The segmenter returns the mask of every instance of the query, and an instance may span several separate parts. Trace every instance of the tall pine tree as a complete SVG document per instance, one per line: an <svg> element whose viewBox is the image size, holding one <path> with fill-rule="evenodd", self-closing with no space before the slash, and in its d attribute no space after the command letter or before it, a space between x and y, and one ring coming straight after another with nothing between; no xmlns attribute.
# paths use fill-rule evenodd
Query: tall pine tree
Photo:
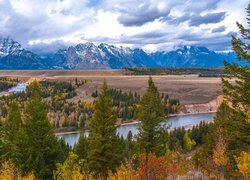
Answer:
<svg viewBox="0 0 250 180"><path fill-rule="evenodd" d="M224 154L228 157L228 161L222 165L227 167L227 171L223 174L227 177L240 175L237 169L236 157L243 151L249 151L250 147L250 124L248 120L248 113L250 109L250 67L249 69L250 61L250 44L248 44L250 39L250 27L246 28L237 22L237 27L238 25L240 31L241 37L232 37L232 42L233 50L237 53L238 61L245 61L245 65L233 64L225 61L225 72L227 77L222 79L222 85L223 91L224 101L219 108L216 114L214 121L214 125L210 127L208 135L203 150L201 151L202 155L209 159L212 155L212 150L220 149L219 147L221 143L216 135L217 130L221 130L219 134L224 141L225 147L223 147L225 152ZM247 19L248 27L250 24L250 3L247 9ZM205 160L202 165L206 164Z"/></svg>
<svg viewBox="0 0 250 180"><path fill-rule="evenodd" d="M7 120L4 127L5 134L6 138L12 142L17 140L18 139L17 134L18 136L18 133L22 127L22 123L21 116L18 106L19 105L15 102L13 102L10 109Z"/></svg>
<svg viewBox="0 0 250 180"><path fill-rule="evenodd" d="M87 136L86 138L84 134L81 134L79 139L78 142L74 148L74 152L77 154L80 159L87 159L88 145L88 141Z"/></svg>
<svg viewBox="0 0 250 180"><path fill-rule="evenodd" d="M160 126L160 122L164 119L165 115L164 111L164 107L162 103L160 94L157 89L153 81L151 76L148 81L148 86L146 91L142 98L140 105L138 117L141 122L141 124L139 130L138 140L141 151L146 153L146 157L147 157L149 153L155 153L160 142L161 142L160 136L162 132L162 128ZM165 144L161 147L165 148Z"/></svg>
<svg viewBox="0 0 250 180"><path fill-rule="evenodd" d="M13 102L9 111L8 116L3 129L0 134L1 135L0 142L0 160L10 160L16 164L21 164L22 155L21 150L21 146L20 142L22 141L22 138L25 139L25 136L21 136L23 131L23 124L21 118L21 114L19 110L17 102Z"/></svg>
<svg viewBox="0 0 250 180"><path fill-rule="evenodd" d="M228 113L229 117L224 119L217 119L216 124L218 121L219 126L222 126L225 138L228 144L227 149L227 153L230 158L233 170L236 169L236 162L234 157L239 155L241 151L249 150L250 146L250 124L248 121L247 113L249 112L250 108L250 53L249 55L250 47L249 41L250 39L250 27L249 29L250 21L250 2L247 9L247 20L248 26L247 28L237 22L237 26L238 26L241 37L232 37L232 42L233 50L237 53L237 57L239 61L245 61L246 65L244 66L225 62L225 66L226 72L228 78L222 80L223 84L223 94L226 102L229 107L226 107L229 109ZM233 78L236 78L235 83L228 81Z"/></svg>
<svg viewBox="0 0 250 180"><path fill-rule="evenodd" d="M250 39L250 27L246 28L242 25L237 22L237 25L239 29L240 35L241 33L241 38L232 36L232 43L233 49L236 53L237 55L237 59L240 61L244 61L246 65L244 66L240 66L236 64L231 64L227 62L225 62L225 66L226 72L228 78L227 79L223 79L223 94L226 101L230 102L232 106L232 109L243 112L246 116L247 113L250 109L250 67L249 69L250 61L250 53L249 55L250 48L250 44L248 44ZM247 22L249 26L250 24L250 2L247 9ZM237 78L236 82L232 84L229 80L233 78Z"/></svg>
<svg viewBox="0 0 250 180"><path fill-rule="evenodd" d="M98 95L98 99L95 105L94 109L94 113L90 122L90 132L88 140L89 141L88 154L88 164L90 169L96 177L101 177L102 179L106 179L109 171L113 171L117 168L120 163L121 159L121 151L118 137L116 134L116 123L117 119L116 114L112 106L112 102L108 95L108 88L105 80L101 91Z"/></svg>
<svg viewBox="0 0 250 180"><path fill-rule="evenodd" d="M48 120L47 115L47 111L45 103L42 100L40 87L38 82L34 81L31 85L31 96L28 101L25 108L25 132L28 139L25 150L25 156L26 160L23 167L26 172L34 171L35 177L42 179L51 179L53 176L53 172L56 168L56 163L60 162L64 160L63 152L59 143L56 137Z"/></svg>

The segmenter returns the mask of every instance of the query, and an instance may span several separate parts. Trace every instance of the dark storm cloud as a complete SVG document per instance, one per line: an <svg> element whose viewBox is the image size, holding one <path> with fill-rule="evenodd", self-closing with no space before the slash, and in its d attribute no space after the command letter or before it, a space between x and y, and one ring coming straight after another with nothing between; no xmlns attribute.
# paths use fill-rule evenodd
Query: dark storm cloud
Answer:
<svg viewBox="0 0 250 180"><path fill-rule="evenodd" d="M168 24L173 24L177 25L184 22L189 22L189 25L192 26L198 26L202 24L209 24L214 23L212 24L218 23L225 19L225 12L222 12L218 13L209 13L202 16L198 14L191 15L191 13L186 13L183 15L179 17L170 17L166 18L166 22L170 23Z"/></svg>
<svg viewBox="0 0 250 180"><path fill-rule="evenodd" d="M216 9L216 8L218 4L221 0L205 0L198 2L195 0L174 0L170 2L172 3L167 2L167 8L163 9L163 10L158 8L157 6L152 6L152 2L150 1L145 1L143 2L148 2L141 5L141 0L137 1L131 1L132 5L127 8L119 8L115 10L122 13L120 17L118 17L118 21L125 26L141 26L149 22L153 22L157 19L163 21L170 21L171 24L179 24L179 23L187 21L191 17L191 13L194 21L198 21L193 24L199 23L197 18L205 18L208 22L213 20L207 18L210 18L206 16L199 16L200 13L204 11ZM186 12L183 16L179 17L169 17L170 12L174 8L179 8L181 7L184 6L184 11ZM158 0L154 0L155 4L157 5L157 3L161 3L163 1ZM122 7L123 0L120 4L118 5ZM208 14L212 16L214 14ZM216 18L218 17L213 17Z"/></svg>
<svg viewBox="0 0 250 180"><path fill-rule="evenodd" d="M136 35L127 36L125 35L121 36L119 41L126 44L135 44L139 45L148 44L157 44L162 43L166 41L170 40L170 38L166 32L162 31L148 31L150 32L146 32L135 34Z"/></svg>
<svg viewBox="0 0 250 180"><path fill-rule="evenodd" d="M161 20L168 22L166 23L171 24L177 25L181 23L190 21L192 23L191 21L196 21L197 24L198 22L198 20L202 18L209 18L210 15L213 15L211 14L207 14L204 16L200 16L200 15L202 12L216 9L221 0L214 0L202 1L198 2L195 0L189 0L191 1L187 1L183 2L184 9L183 12L186 12L183 15L179 16L169 16ZM205 19L205 20L209 21L206 19ZM210 21L212 21L211 19ZM194 23L195 25L195 22Z"/></svg>
<svg viewBox="0 0 250 180"><path fill-rule="evenodd" d="M146 32L134 35L131 37L142 38L140 39L151 38L149 39L163 37L167 35L166 32L160 31L149 31L151 32Z"/></svg>
<svg viewBox="0 0 250 180"><path fill-rule="evenodd" d="M203 0L199 1L195 0L190 0L185 2L186 5L185 12L191 12L198 13L208 10L212 10L217 8L218 3L219 3L223 0Z"/></svg>
<svg viewBox="0 0 250 180"><path fill-rule="evenodd" d="M221 13L210 13L203 16L197 15L191 16L189 21L189 25L192 26L198 26L202 24L207 24L214 23L212 24L218 23L225 19L225 14L227 13L223 12L219 12Z"/></svg>
<svg viewBox="0 0 250 180"><path fill-rule="evenodd" d="M212 30L212 33L216 33L223 32L227 29L226 28L225 26L221 26Z"/></svg>
<svg viewBox="0 0 250 180"><path fill-rule="evenodd" d="M157 44L170 40L170 36L165 32L161 31L150 31L148 32L140 33L133 35L127 36L129 35L122 35L118 37L120 38L109 38L100 36L89 38L84 37L82 38L88 41L97 43L107 42L115 44L129 44L133 45L134 44L144 46L142 45L149 44Z"/></svg>
<svg viewBox="0 0 250 180"><path fill-rule="evenodd" d="M144 4L142 6L130 9L125 12L119 17L118 18L119 23L125 26L141 26L149 22L151 22L157 19L163 18L168 16L170 12L170 9L167 8L163 10L160 10L156 7L150 7L149 4Z"/></svg>

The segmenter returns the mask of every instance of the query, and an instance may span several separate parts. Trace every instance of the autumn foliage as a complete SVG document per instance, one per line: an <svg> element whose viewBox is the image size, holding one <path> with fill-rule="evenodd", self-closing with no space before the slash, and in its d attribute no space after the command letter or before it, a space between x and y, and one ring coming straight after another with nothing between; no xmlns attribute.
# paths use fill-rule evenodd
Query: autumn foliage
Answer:
<svg viewBox="0 0 250 180"><path fill-rule="evenodd" d="M166 179L170 177L175 178L176 178L180 175L185 175L188 171L192 170L192 165L191 161L188 161L184 155L176 151L175 152L171 152L167 157L165 156L156 157L155 155L151 154L149 154L148 159L148 161L146 161L146 155L144 154L143 153L140 157L140 165L136 172L136 177L139 179Z"/></svg>
<svg viewBox="0 0 250 180"><path fill-rule="evenodd" d="M248 152L242 151L239 157L236 158L237 164L237 166L241 174L248 179L250 178L250 152Z"/></svg>
<svg viewBox="0 0 250 180"><path fill-rule="evenodd" d="M33 180L35 179L35 175L34 177L33 173L29 173L26 175L22 175L21 170L13 163L9 161L6 161L2 163L0 170L0 180Z"/></svg>

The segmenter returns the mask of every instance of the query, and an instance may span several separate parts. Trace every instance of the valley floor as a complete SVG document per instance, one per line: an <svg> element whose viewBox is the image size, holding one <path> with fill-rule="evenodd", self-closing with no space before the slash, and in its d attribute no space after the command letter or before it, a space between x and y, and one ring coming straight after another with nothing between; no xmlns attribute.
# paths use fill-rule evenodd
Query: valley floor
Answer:
<svg viewBox="0 0 250 180"><path fill-rule="evenodd" d="M74 81L76 77L79 80L86 80L87 82L85 85L81 86L76 90L78 95L68 101L76 102L80 99L87 101L93 101L91 94L96 90L100 88L102 84L104 79L106 79L110 88L114 88L121 89L128 92L130 91L135 92L142 94L146 90L148 77L147 75L125 75L124 70L71 70L67 71L63 70L52 70L44 71L46 70L36 71L18 71L0 71L0 76L15 77L25 81L29 82L35 79L40 80L51 79L49 80L68 81ZM168 94L171 98L175 98L180 100L181 105L205 104L210 102L217 98L221 93L221 78L217 77L198 77L198 75L153 75L153 79L160 92L163 93ZM211 111L211 107L207 107L209 108L204 111ZM188 112L188 110L184 110L184 112ZM203 112L205 107L203 106Z"/></svg>

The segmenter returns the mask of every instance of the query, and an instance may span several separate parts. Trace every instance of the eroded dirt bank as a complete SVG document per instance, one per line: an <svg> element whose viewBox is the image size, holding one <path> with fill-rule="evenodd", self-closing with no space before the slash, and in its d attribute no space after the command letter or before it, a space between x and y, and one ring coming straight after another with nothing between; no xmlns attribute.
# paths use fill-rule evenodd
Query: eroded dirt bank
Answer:
<svg viewBox="0 0 250 180"><path fill-rule="evenodd" d="M180 109L180 114L184 114L189 113L191 114L196 113L215 112L216 112L218 108L222 102L223 100L223 96L221 95L217 97L217 98L213 100L208 102L209 103L204 103L192 104L182 105Z"/></svg>

